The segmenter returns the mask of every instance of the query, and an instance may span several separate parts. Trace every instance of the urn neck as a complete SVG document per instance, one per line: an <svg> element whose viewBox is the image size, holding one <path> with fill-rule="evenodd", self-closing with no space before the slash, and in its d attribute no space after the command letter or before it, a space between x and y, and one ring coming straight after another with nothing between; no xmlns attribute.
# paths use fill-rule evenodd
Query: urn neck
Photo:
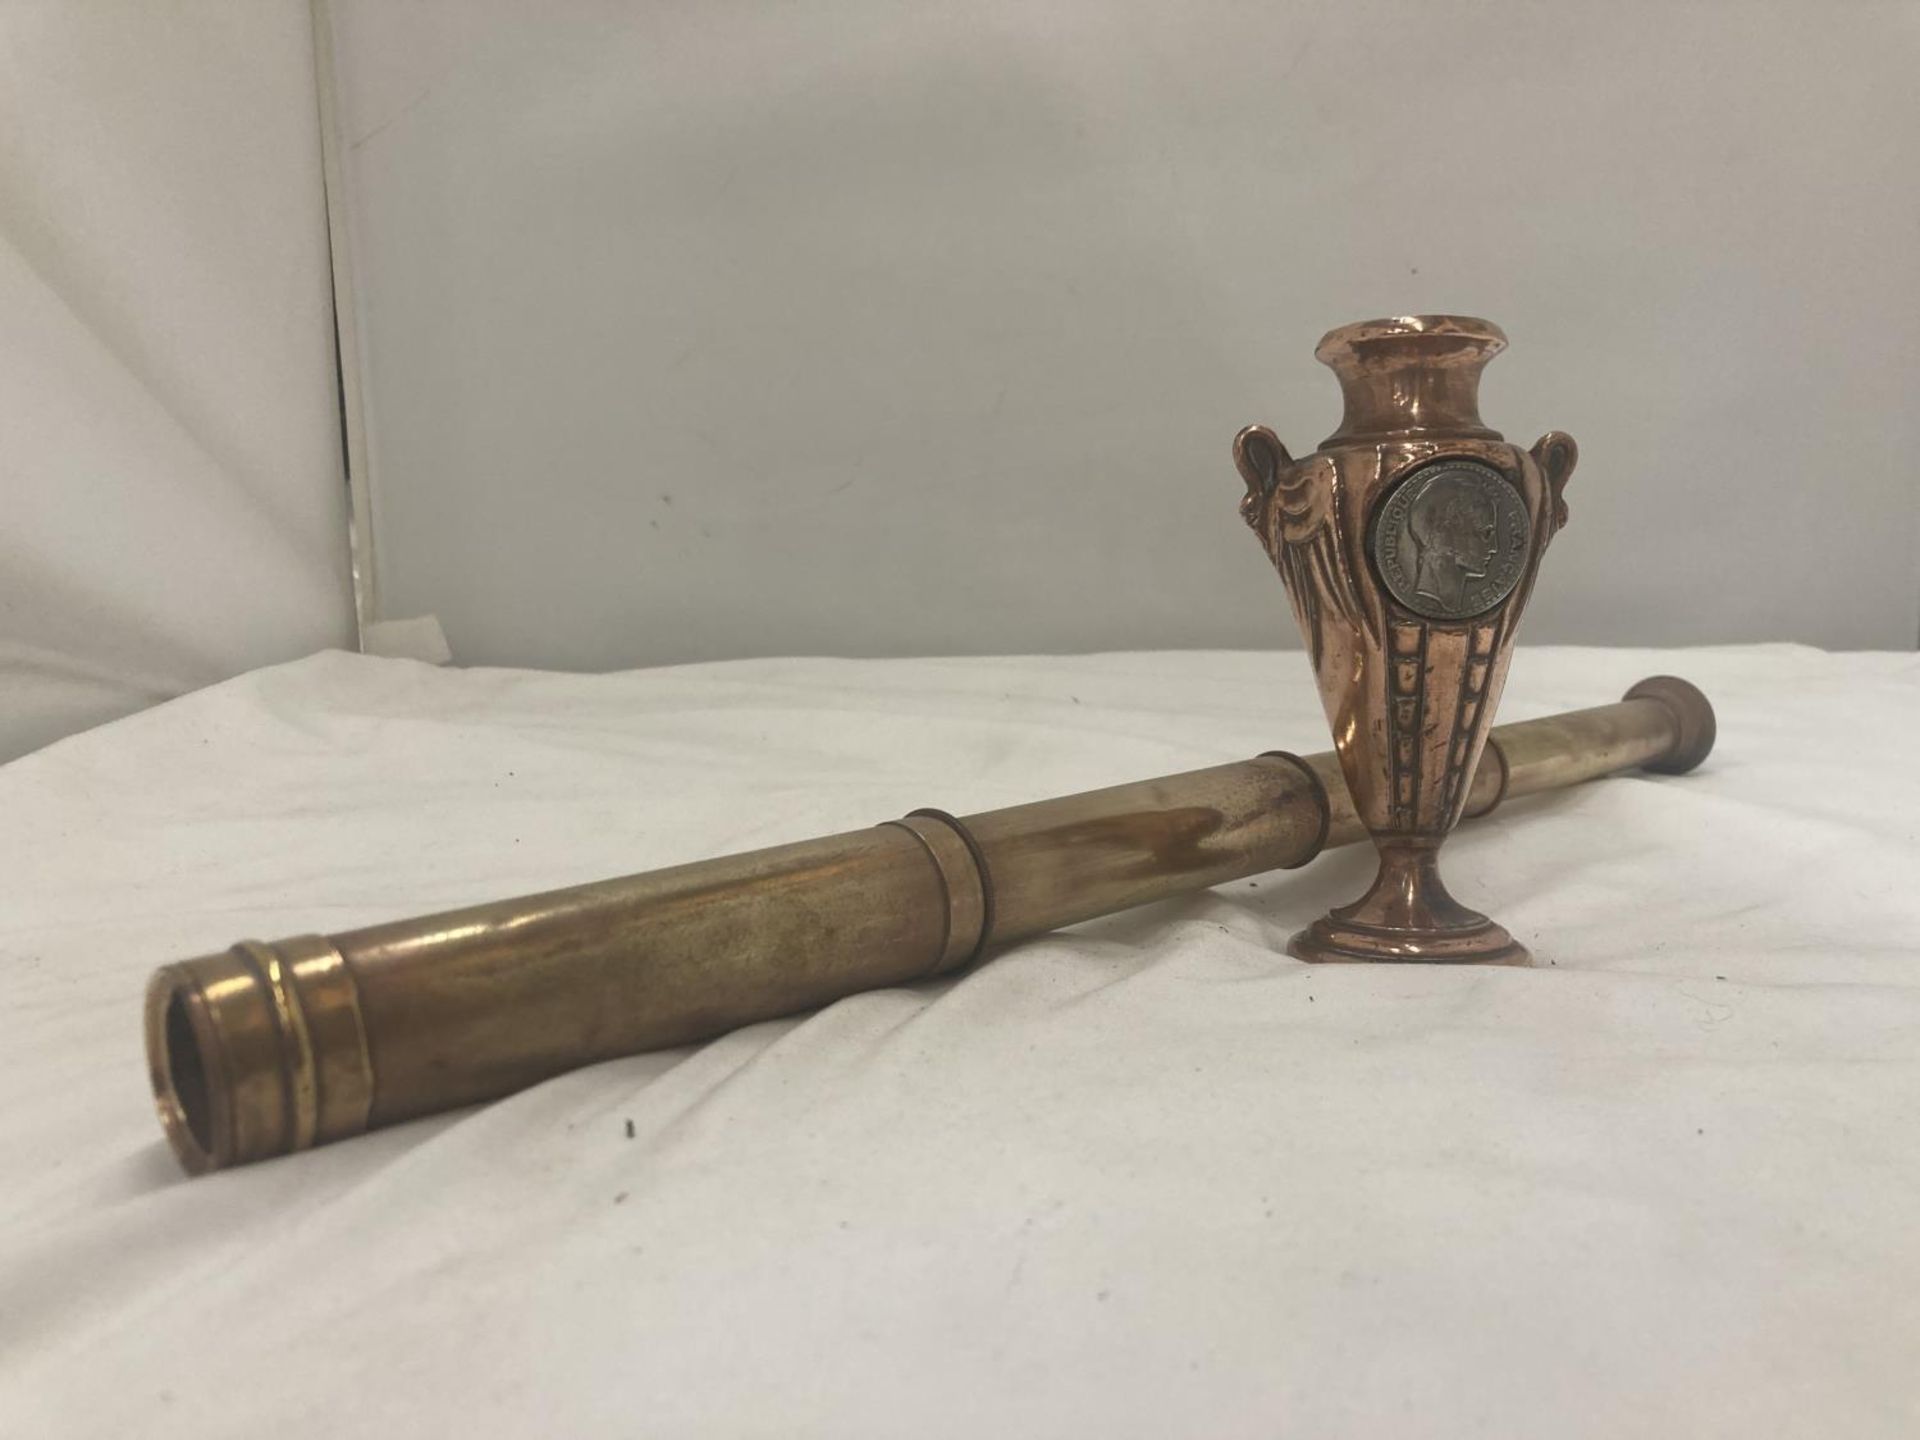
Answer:
<svg viewBox="0 0 1920 1440"><path fill-rule="evenodd" d="M1337 373L1346 405L1341 425L1322 445L1384 437L1433 436L1499 440L1500 434L1483 423L1478 410L1478 389L1482 368L1506 347L1505 333L1489 321L1469 317L1436 315L1379 319L1341 327L1326 334L1316 349L1316 357Z"/></svg>

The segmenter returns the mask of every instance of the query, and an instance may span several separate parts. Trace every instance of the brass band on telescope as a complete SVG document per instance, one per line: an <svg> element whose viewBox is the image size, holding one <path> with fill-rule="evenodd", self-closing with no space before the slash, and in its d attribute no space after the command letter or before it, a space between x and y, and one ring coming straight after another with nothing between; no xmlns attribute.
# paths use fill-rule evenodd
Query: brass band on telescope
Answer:
<svg viewBox="0 0 1920 1440"><path fill-rule="evenodd" d="M691 1042L866 990L959 970L991 948L1087 919L1270 870L1294 867L1365 835L1332 753L1302 757L1276 752L1245 761L959 818L928 809L863 830L322 937L239 943L226 952L165 966L154 975L145 1000L148 1064L162 1125L182 1165L193 1174L296 1151L410 1118L506 1094L563 1071L625 1054ZM1495 728L1464 804L1468 818L1486 815L1507 800L1639 766L1672 774L1698 764L1714 743L1712 707L1687 681L1658 676L1636 685L1620 703Z"/></svg>

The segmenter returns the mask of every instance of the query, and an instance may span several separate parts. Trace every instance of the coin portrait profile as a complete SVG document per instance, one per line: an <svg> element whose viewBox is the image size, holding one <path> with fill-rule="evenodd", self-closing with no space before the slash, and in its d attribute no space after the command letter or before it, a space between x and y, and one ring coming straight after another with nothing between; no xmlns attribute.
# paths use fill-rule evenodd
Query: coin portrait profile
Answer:
<svg viewBox="0 0 1920 1440"><path fill-rule="evenodd" d="M1489 610L1510 595L1524 569L1530 542L1527 508L1513 485L1491 467L1470 460L1443 460L1424 465L1397 486L1381 506L1374 524L1371 549L1384 584L1398 602L1415 613L1431 619L1463 619Z"/></svg>

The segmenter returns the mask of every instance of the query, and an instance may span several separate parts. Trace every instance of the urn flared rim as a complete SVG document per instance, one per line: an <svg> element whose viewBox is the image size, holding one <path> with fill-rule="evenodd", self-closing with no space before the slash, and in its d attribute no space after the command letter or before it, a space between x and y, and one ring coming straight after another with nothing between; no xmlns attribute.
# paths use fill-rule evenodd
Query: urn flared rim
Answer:
<svg viewBox="0 0 1920 1440"><path fill-rule="evenodd" d="M1394 368L1416 364L1424 366L1483 365L1507 348L1508 338L1498 325L1481 317L1439 314L1377 318L1340 326L1326 333L1315 348L1316 359L1341 373Z"/></svg>

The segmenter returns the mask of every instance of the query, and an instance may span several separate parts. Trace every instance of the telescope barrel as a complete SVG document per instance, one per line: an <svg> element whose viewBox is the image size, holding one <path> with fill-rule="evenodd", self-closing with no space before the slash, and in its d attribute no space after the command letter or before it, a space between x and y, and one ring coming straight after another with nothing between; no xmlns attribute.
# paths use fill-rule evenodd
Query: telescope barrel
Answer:
<svg viewBox="0 0 1920 1440"><path fill-rule="evenodd" d="M181 1164L193 1174L300 1150L426 1114L505 1095L567 1070L632 1053L703 1040L747 1024L963 968L990 949L1055 928L1270 870L1295 867L1365 835L1331 753L1302 757L1276 751L1253 759L960 818L927 809L862 830L321 937L238 943L225 952L161 967L150 983L145 1007L149 1069L162 1125ZM1495 728L1464 811L1476 819L1509 799L1636 767L1675 773L1697 765L1714 743L1713 710L1698 689L1673 677L1653 677L1613 704Z"/></svg>

